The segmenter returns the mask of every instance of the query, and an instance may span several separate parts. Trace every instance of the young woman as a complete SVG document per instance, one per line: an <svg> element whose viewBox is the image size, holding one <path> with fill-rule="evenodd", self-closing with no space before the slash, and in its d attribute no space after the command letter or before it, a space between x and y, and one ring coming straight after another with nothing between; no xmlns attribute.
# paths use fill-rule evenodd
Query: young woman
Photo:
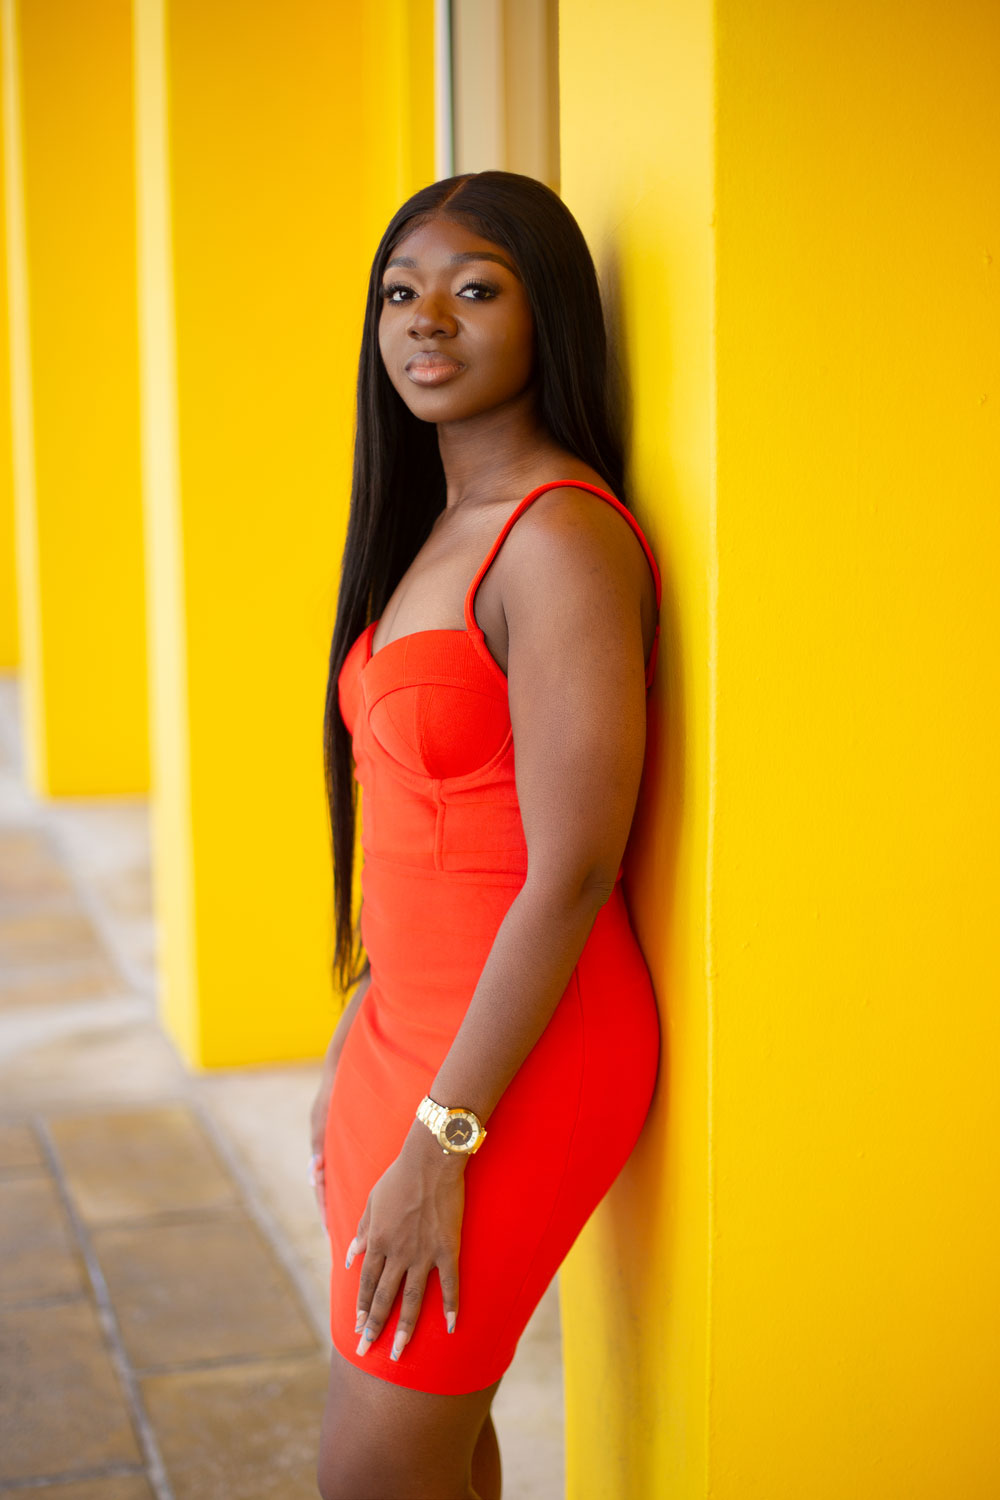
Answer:
<svg viewBox="0 0 1000 1500"><path fill-rule="evenodd" d="M660 579L648 543L623 502L622 449L608 410L606 340L595 270L580 229L557 195L535 179L493 170L437 182L406 202L387 227L372 266L360 361L354 479L327 693L325 743L335 866L336 959L342 980L358 985L331 1042L312 1118L315 1179L332 1245L332 1362L317 1481L323 1500L499 1500L501 1466L489 1406L526 1323L578 1233L630 1154L651 1104L659 1051L657 1015L648 971L629 924L619 878L644 762L646 701L657 649ZM358 933L351 920L356 781L361 785L362 901Z"/></svg>

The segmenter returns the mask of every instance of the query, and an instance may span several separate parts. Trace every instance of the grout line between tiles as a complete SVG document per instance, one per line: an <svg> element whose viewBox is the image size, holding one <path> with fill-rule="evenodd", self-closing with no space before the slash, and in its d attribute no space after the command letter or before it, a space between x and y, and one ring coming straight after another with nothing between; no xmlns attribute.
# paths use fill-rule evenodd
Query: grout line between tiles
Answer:
<svg viewBox="0 0 1000 1500"><path fill-rule="evenodd" d="M230 1142L202 1102L196 1098L189 1101L189 1105L220 1158L240 1188L247 1212L288 1275L309 1322L316 1332L323 1350L331 1350L331 1340L325 1317L317 1307L310 1280L275 1216L260 1196L255 1181Z"/></svg>
<svg viewBox="0 0 1000 1500"><path fill-rule="evenodd" d="M126 1352L121 1332L106 1282L95 1253L87 1227L77 1210L65 1180L56 1148L45 1120L36 1115L32 1121L84 1260L94 1296L99 1322L109 1346L112 1360L122 1386L146 1465L146 1473L157 1500L175 1500L155 1434L144 1405L137 1377Z"/></svg>
<svg viewBox="0 0 1000 1500"><path fill-rule="evenodd" d="M17 1493L21 1494L52 1486L91 1482L104 1479L123 1477L148 1477L145 1469L139 1465L122 1463L113 1463L106 1465L63 1472L55 1474L0 1481L0 1495Z"/></svg>
<svg viewBox="0 0 1000 1500"><path fill-rule="evenodd" d="M156 1004L159 986L157 972L150 973L132 961L118 938L114 922L109 919L104 905L90 882L78 867L55 811L39 802L36 825L48 838L75 895L93 924L108 959L123 981L128 991ZM148 796L136 795L131 797L115 797L114 802L120 804L124 802L146 804L147 821L150 813ZM78 797L71 801L101 809L107 804L108 798Z"/></svg>

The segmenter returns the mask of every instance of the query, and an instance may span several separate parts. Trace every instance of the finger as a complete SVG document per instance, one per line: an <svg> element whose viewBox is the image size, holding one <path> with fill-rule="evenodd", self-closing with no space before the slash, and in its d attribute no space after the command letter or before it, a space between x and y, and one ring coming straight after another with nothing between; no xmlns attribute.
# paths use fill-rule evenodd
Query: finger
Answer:
<svg viewBox="0 0 1000 1500"><path fill-rule="evenodd" d="M372 1250L366 1252L362 1268L356 1306L356 1321L355 1332L360 1333L365 1328L374 1296L385 1262L385 1256Z"/></svg>
<svg viewBox="0 0 1000 1500"><path fill-rule="evenodd" d="M454 1332L459 1308L459 1281L457 1260L450 1258L438 1263L438 1269L441 1286L442 1299L447 1330L449 1334Z"/></svg>
<svg viewBox="0 0 1000 1500"><path fill-rule="evenodd" d="M368 1241L368 1233L369 1211L367 1206L359 1224L357 1232L347 1248L345 1267L349 1269L356 1256L365 1252Z"/></svg>
<svg viewBox="0 0 1000 1500"><path fill-rule="evenodd" d="M364 1355L381 1332L395 1299L402 1277L404 1268L400 1265L394 1266L387 1261L383 1261L382 1271L371 1297L367 1315L362 1326L357 1354Z"/></svg>
<svg viewBox="0 0 1000 1500"><path fill-rule="evenodd" d="M325 1180L322 1174L317 1174L314 1185L316 1199L319 1210L322 1223L329 1233L326 1215L325 1184Z"/></svg>
<svg viewBox="0 0 1000 1500"><path fill-rule="evenodd" d="M396 1361L411 1338L423 1302L428 1274L428 1270L421 1270L411 1267L406 1277L401 1302L401 1309L394 1335L390 1358Z"/></svg>

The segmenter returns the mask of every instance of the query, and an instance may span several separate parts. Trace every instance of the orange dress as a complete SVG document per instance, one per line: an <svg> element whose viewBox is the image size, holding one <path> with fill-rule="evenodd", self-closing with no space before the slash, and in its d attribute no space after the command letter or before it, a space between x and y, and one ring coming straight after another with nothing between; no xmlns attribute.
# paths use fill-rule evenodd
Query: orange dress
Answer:
<svg viewBox="0 0 1000 1500"><path fill-rule="evenodd" d="M476 591L512 526L540 493L567 485L588 490L615 506L638 536L654 574L658 609L662 587L654 556L634 517L612 495L580 481L556 481L531 491L512 512L468 589L464 629L421 630L371 652L375 621L354 641L337 684L362 792L362 940L371 965L371 983L346 1038L332 1089L325 1138L327 1224L332 1246L331 1334L338 1352L358 1367L395 1384L447 1395L488 1387L506 1371L526 1323L578 1234L633 1149L651 1102L659 1055L658 1017L649 972L629 922L620 880L599 913L552 1019L490 1115L486 1142L465 1168L465 1204L459 1262L459 1313L454 1334L446 1334L439 1279L432 1271L413 1335L398 1363L388 1358L400 1300L364 1358L357 1355L356 1304L362 1256L347 1271L343 1259L375 1182L397 1156L415 1114L455 1037L500 925L527 874L527 854L516 791L506 677L489 652L473 612ZM651 683L660 632L658 625L645 680Z"/></svg>

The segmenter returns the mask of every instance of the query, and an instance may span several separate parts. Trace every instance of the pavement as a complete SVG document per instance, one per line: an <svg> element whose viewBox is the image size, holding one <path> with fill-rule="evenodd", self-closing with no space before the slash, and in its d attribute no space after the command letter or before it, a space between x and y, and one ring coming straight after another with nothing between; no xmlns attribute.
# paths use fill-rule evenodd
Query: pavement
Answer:
<svg viewBox="0 0 1000 1500"><path fill-rule="evenodd" d="M0 1495L96 1500L316 1500L316 1453L330 1357L328 1310L329 1247L307 1179L308 1114L319 1079L319 1063L195 1072L187 1068L157 1022L157 933L152 913L148 801L140 797L39 799L24 784L17 677L0 673ZM527 1329L493 1406L504 1464L504 1500L563 1500L561 1352L557 1292L551 1288Z"/></svg>

